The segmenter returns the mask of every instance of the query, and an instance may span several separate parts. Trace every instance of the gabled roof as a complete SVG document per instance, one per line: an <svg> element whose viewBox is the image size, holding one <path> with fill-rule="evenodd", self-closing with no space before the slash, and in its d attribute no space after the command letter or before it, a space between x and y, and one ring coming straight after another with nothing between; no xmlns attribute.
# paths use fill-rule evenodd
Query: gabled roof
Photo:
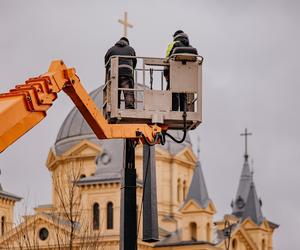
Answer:
<svg viewBox="0 0 300 250"><path fill-rule="evenodd" d="M208 206L210 199L208 195L207 187L206 186L204 177L201 165L199 160L198 160L195 168L194 173L191 184L189 190L189 191L185 200L184 205L190 200L192 199L198 203L202 208L206 208Z"/></svg>
<svg viewBox="0 0 300 250"><path fill-rule="evenodd" d="M50 214L42 212L43 213L39 213L32 215L24 216L24 221L9 231L2 237L0 237L0 246L4 246L7 241L13 238L15 239L19 237L23 237L24 232L25 233L30 232L30 230L36 230L39 225L47 225L53 227L54 227L58 230L60 234L65 234L70 233L71 229L71 222L62 216L53 214ZM77 222L75 222L75 228L74 234L75 236L79 236L80 224ZM45 245L49 244L46 241Z"/></svg>
<svg viewBox="0 0 300 250"><path fill-rule="evenodd" d="M260 225L264 220L264 219L261 208L261 201L258 199L254 183L252 181L250 188L249 195L248 193L248 198L245 205L244 211L242 217L243 220L249 218L258 225Z"/></svg>

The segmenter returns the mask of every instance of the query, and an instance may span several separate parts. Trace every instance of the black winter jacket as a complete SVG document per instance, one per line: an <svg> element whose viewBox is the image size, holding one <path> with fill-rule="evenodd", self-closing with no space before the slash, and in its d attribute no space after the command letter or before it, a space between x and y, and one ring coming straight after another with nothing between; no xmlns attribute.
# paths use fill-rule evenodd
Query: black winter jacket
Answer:
<svg viewBox="0 0 300 250"><path fill-rule="evenodd" d="M123 56L121 55L128 56L135 56L135 50L124 41L123 40L119 40L115 45L108 50L105 56L105 64L109 61L110 57L118 55L119 56ZM122 65L126 65L131 66L134 70L137 62L136 58L131 59L127 58L119 58L119 76L126 76L133 77L133 70L127 67L122 67ZM110 63L109 63L106 68L107 73L110 67Z"/></svg>

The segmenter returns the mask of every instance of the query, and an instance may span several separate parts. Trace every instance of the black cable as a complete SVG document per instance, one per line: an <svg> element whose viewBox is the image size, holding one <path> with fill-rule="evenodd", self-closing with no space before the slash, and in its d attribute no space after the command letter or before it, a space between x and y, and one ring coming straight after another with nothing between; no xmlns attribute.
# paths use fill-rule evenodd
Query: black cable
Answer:
<svg viewBox="0 0 300 250"><path fill-rule="evenodd" d="M141 135L148 146L152 146L156 145L157 142L160 137L160 133L156 133L155 137L153 142L148 141L148 140L145 135L141 132Z"/></svg>
<svg viewBox="0 0 300 250"><path fill-rule="evenodd" d="M160 135L160 139L161 145L165 145L166 139L165 140L165 136L162 132Z"/></svg>
<svg viewBox="0 0 300 250"><path fill-rule="evenodd" d="M180 140L178 140L175 138L170 134L166 132L162 133L167 136L177 143L182 143L186 139L187 131L187 124L186 120L187 116L186 109L186 99L185 97L184 104L184 109L182 117L183 117L183 126L184 124L183 133L184 133L182 139Z"/></svg>

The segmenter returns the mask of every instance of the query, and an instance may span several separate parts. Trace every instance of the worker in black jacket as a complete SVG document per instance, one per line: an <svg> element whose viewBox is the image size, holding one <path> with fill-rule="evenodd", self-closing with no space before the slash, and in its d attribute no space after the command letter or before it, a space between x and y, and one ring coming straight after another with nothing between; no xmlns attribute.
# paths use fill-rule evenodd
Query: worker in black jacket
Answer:
<svg viewBox="0 0 300 250"><path fill-rule="evenodd" d="M119 65L118 88L134 88L134 80L133 75L135 67L137 62L136 58L119 57ZM135 56L135 50L129 45L129 41L126 37L122 37L115 45L108 50L105 56L106 74L108 80L110 76L110 58L113 56ZM125 109L134 109L134 91L129 90L127 91L123 91L124 95L125 103ZM121 91L118 91L118 108L120 108L120 97Z"/></svg>

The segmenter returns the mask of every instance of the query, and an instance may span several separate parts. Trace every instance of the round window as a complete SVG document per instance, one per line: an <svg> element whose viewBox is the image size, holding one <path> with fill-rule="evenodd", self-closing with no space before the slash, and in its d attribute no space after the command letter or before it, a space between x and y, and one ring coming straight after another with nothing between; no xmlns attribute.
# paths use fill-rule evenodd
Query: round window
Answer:
<svg viewBox="0 0 300 250"><path fill-rule="evenodd" d="M101 162L105 165L108 165L106 164L110 163L111 159L110 155L106 152L103 152L100 157Z"/></svg>
<svg viewBox="0 0 300 250"><path fill-rule="evenodd" d="M49 234L49 233L48 229L44 228L41 228L39 232L39 238L44 241L45 240L48 238Z"/></svg>

